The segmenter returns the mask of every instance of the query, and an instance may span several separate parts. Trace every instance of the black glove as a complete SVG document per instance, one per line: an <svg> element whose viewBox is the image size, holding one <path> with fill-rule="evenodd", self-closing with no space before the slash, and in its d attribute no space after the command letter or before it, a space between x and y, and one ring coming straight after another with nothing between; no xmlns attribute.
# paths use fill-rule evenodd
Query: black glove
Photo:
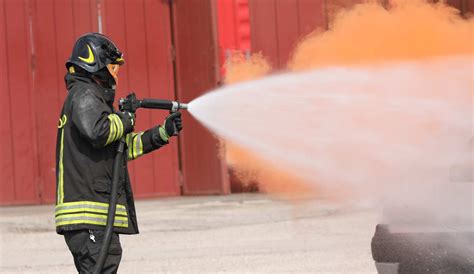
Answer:
<svg viewBox="0 0 474 274"><path fill-rule="evenodd" d="M182 124L181 113L180 112L176 112L171 114L164 120L164 124L165 125L159 126L159 131L160 137L163 141L167 143L170 137L176 135L181 131L183 127Z"/></svg>
<svg viewBox="0 0 474 274"><path fill-rule="evenodd" d="M133 131L134 130L135 120L135 115L132 113L126 111L124 112L117 112L117 114L121 119L123 126L123 136Z"/></svg>
<svg viewBox="0 0 474 274"><path fill-rule="evenodd" d="M183 128L182 123L181 115L183 115L179 112L176 112L171 114L165 119L164 126L166 131L169 136L177 135L182 129Z"/></svg>

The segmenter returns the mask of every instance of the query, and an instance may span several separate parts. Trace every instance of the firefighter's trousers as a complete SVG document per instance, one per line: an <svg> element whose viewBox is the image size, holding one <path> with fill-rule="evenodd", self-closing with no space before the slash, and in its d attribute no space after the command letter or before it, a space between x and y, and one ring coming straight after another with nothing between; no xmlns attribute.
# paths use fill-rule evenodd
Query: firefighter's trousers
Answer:
<svg viewBox="0 0 474 274"><path fill-rule="evenodd" d="M96 262L98 259L104 236L104 231L98 230L75 230L73 231L68 231L64 233L65 240L73 256L76 268L79 273L93 273ZM121 260L122 252L119 235L115 233L113 233L111 240L109 252L106 261L105 261L102 273L117 273L118 268Z"/></svg>

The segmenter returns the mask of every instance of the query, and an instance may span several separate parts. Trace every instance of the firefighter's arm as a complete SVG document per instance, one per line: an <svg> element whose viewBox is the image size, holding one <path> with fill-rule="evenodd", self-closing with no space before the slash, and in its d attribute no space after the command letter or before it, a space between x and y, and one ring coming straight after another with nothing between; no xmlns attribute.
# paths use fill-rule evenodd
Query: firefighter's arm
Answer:
<svg viewBox="0 0 474 274"><path fill-rule="evenodd" d="M126 114L118 114L112 113L107 105L98 98L90 91L86 91L76 96L73 101L72 114L72 121L78 129L82 136L86 138L94 147L99 148L111 144L133 130L133 117L127 117Z"/></svg>
<svg viewBox="0 0 474 274"><path fill-rule="evenodd" d="M148 130L144 132L134 133L129 133L126 138L127 148L127 158L130 160L136 159L140 156L160 148L165 145L169 143L169 138L173 135L175 127L179 133L182 129L181 113L173 113L167 117L163 125L159 125Z"/></svg>

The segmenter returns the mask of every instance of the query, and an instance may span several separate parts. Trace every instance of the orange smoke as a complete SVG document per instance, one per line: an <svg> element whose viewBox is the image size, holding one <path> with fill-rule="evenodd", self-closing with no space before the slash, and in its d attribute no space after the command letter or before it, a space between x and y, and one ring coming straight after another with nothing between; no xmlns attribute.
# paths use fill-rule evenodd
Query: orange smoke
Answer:
<svg viewBox="0 0 474 274"><path fill-rule="evenodd" d="M227 162L231 171L231 183L234 189L249 191L257 190L272 193L302 193L308 191L309 187L293 176L274 167L267 163L256 155L230 142L226 142L225 146ZM271 71L271 67L266 59L260 54L253 54L248 56L236 50L225 64L226 74L225 83L228 84L255 79L263 76L267 74Z"/></svg>
<svg viewBox="0 0 474 274"><path fill-rule="evenodd" d="M234 51L229 59L225 62L224 67L227 72L224 80L226 84L236 83L237 82L255 79L264 75L271 71L271 67L267 60L263 56L262 54L258 53L247 56L243 53L238 51Z"/></svg>
<svg viewBox="0 0 474 274"><path fill-rule="evenodd" d="M387 11L382 5L375 3L368 3L354 6L351 10L342 11L337 15L328 32L308 35L296 48L289 65L292 70L303 70L332 65L354 65L383 62L397 60L411 60L431 57L473 53L473 47L472 42L474 21L464 19L459 15L459 11L443 3L431 4L421 0L399 0L391 2L391 8Z"/></svg>
<svg viewBox="0 0 474 274"><path fill-rule="evenodd" d="M473 54L473 47L472 43L474 20L466 20L459 15L459 11L443 3L431 4L423 0L406 0L388 1L372 0L354 6L350 9L343 10L336 15L332 15L342 7L348 7L348 1L332 1L333 5L328 5L328 13L331 19L330 30L323 33L316 31L303 39L297 46L287 67L294 71L307 70L326 66L343 65L375 64L389 61L423 59L438 56ZM227 151L227 160L243 184L248 184L257 181L261 190L272 193L279 192L295 193L307 192L314 189L307 187L303 181L295 175L284 173L276 167L269 164L250 152L228 143L226 147ZM229 84L240 81L254 79L268 74L271 69L269 63L260 55L253 55L248 58L241 54L235 54L226 64L227 72L225 82ZM353 0L353 4L364 0Z"/></svg>
<svg viewBox="0 0 474 274"><path fill-rule="evenodd" d="M330 25L332 21L334 21L337 15L343 10L347 10L351 8L355 5L357 4L368 3L372 2L373 3L380 1L385 1L383 0L332 0L324 2L326 6L325 8L327 15L327 19Z"/></svg>
<svg viewBox="0 0 474 274"><path fill-rule="evenodd" d="M258 184L258 190L263 192L283 194L302 194L310 192L314 190L314 187L311 187L302 180L293 174L284 171L270 164L256 155L244 149L233 143L227 142L226 147L227 162L232 169L234 174L243 186L244 189L251 187L256 183Z"/></svg>

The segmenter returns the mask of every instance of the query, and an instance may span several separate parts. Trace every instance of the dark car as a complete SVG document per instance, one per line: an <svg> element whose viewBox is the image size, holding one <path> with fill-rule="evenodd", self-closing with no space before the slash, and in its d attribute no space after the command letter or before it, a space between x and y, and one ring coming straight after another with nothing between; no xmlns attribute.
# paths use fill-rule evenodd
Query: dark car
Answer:
<svg viewBox="0 0 474 274"><path fill-rule="evenodd" d="M462 154L459 161L452 166L450 174L450 181L445 190L457 189L461 195L446 195L449 199L442 201L433 201L440 204L456 204L448 214L450 218L442 218L446 221L442 224L432 221L441 219L435 214L429 217L423 211L423 215L415 208L407 206L396 208L385 209L384 215L389 215L388 219L395 220L389 216L396 216L395 221L388 224L377 224L371 244L372 254L378 273L389 274L394 273L450 273L474 273L474 217L473 146L474 140L470 139L469 146Z"/></svg>

